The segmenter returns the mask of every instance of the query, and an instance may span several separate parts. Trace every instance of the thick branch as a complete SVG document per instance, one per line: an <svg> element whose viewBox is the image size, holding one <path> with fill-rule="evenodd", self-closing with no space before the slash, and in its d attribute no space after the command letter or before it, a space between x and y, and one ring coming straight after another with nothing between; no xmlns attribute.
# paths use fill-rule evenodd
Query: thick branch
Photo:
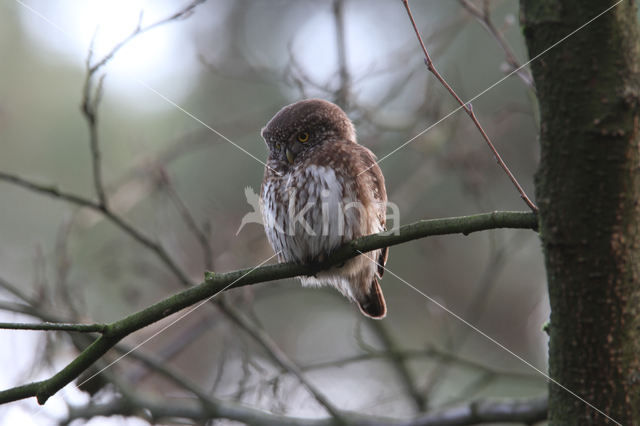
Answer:
<svg viewBox="0 0 640 426"><path fill-rule="evenodd" d="M218 418L230 419L252 425L271 426L329 426L337 424L334 418L311 419L283 416L228 401L217 401L216 406L206 405L196 402L179 403L155 402L137 397L133 402L124 398L100 405L91 405L81 409L71 409L67 421L98 416L127 415L140 415L141 409L155 421L178 419L204 420ZM477 401L463 404L407 420L400 420L386 417L366 416L355 413L345 414L347 421L355 426L447 426L503 422L532 424L546 419L547 399L543 397L524 400L504 401Z"/></svg>
<svg viewBox="0 0 640 426"><path fill-rule="evenodd" d="M141 244L153 252L176 276L183 286L191 288L192 283L163 247L153 241L136 228L128 223L121 217L116 214L106 206L73 194L60 191L56 187L38 184L14 175L0 172L0 179L32 191L55 197L81 207L85 207L101 213L110 221ZM304 378L297 367L292 368L295 364L283 353L271 339L265 338L266 333L254 333L254 326L248 324L244 315L231 305L227 304L223 306L219 303L216 303L228 317L258 341L271 356L281 367L289 370L292 374L296 375L305 386L323 406L327 408L328 412L337 415L337 411L323 395Z"/></svg>
<svg viewBox="0 0 640 426"><path fill-rule="evenodd" d="M461 233L467 235L473 232L490 229L503 228L537 229L537 218L535 214L524 212L494 212L470 216L420 221L400 227L395 234L388 232L368 236L356 239L338 249L323 264L301 264L287 263L250 268L221 274L207 273L205 282L176 294L132 315L108 325L100 337L62 370L49 379L28 385L29 392L24 391L25 386L10 389L0 392L0 404L32 396L36 396L41 404L63 387L72 381L123 338L134 332L198 302L209 299L223 290L274 280L314 274L356 256L361 252L365 252L430 236Z"/></svg>

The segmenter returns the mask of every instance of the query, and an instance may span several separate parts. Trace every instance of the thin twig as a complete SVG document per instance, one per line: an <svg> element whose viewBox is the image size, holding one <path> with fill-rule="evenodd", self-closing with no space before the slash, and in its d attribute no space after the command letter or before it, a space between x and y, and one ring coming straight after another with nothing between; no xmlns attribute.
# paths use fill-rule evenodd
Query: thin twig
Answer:
<svg viewBox="0 0 640 426"><path fill-rule="evenodd" d="M95 77L99 70L109 62L120 49L135 37L152 29L172 21L182 19L190 15L193 9L206 0L195 0L182 9L167 17L145 27L141 26L143 14L141 13L136 27L129 35L118 43L104 56L92 64L94 38L91 43L86 60L86 74L82 92L82 100L81 109L86 119L89 129L89 137L91 153L94 185L99 205L106 209L108 205L105 188L103 183L101 155L99 145L97 126L98 119L97 109L102 97L105 74L100 76L94 90L93 86Z"/></svg>
<svg viewBox="0 0 640 426"><path fill-rule="evenodd" d="M420 45L424 54L424 61L428 69L455 99L469 116L472 120L486 142L500 166L505 172L518 191L521 197L530 209L535 213L539 210L537 207L529 198L515 177L504 162L485 131L479 122L473 110L471 104L466 104L457 94L436 69L423 41L409 6L408 0L401 0L406 10Z"/></svg>
<svg viewBox="0 0 640 426"><path fill-rule="evenodd" d="M26 189L60 199L80 207L86 207L99 212L103 211L102 207L96 202L77 195L59 190L56 186L40 184L28 180L16 175L0 171L0 181L4 181Z"/></svg>
<svg viewBox="0 0 640 426"><path fill-rule="evenodd" d="M149 307L113 323L107 325L107 329L97 340L59 372L48 379L13 388L0 392L0 404L29 397L36 396L41 404L67 384L76 378L122 339L132 333L199 302L210 299L216 294L224 290L263 282L295 277L313 275L365 252L429 236L456 233L467 234L482 230L498 228L515 228L534 229L537 225L536 214L517 212L494 212L490 213L464 217L421 221L400 227L397 234L380 233L356 239L335 250L323 264L307 264L285 263L250 268L221 274L209 273L205 282L187 289ZM245 328L248 333L258 333L257 329ZM289 370L286 360L283 367Z"/></svg>
<svg viewBox="0 0 640 426"><path fill-rule="evenodd" d="M336 419L341 419L340 411L330 402L326 396L310 382L304 376L301 370L278 346L273 340L258 324L251 320L239 310L222 298L214 300L214 303L228 318L242 329L261 345L271 357L280 367L285 369L298 378L298 379L314 398ZM187 225L200 243L205 257L205 264L208 270L212 265L212 253L209 239L199 228L193 216L170 183L168 178L165 174L163 177L167 192Z"/></svg>
<svg viewBox="0 0 640 426"><path fill-rule="evenodd" d="M108 206L101 175L101 162L97 132L97 109L102 93L103 75L100 79L97 87L92 96L91 87L93 78L97 71L102 67L126 44L135 37L147 31L171 21L187 17L195 7L207 0L195 0L181 10L164 19L142 28L142 13L140 16L138 24L132 33L113 47L111 51L95 64L91 64L93 53L91 48L87 58L87 73L83 93L82 109L89 125L95 188L100 202L96 204L87 200L86 207L99 210L106 217L131 236L156 254L160 259L178 278L183 286L191 286L192 282L161 246L151 240L112 211ZM189 228L201 245L207 270L212 267L212 251L209 239L199 228L189 210L173 189L169 186L169 194ZM288 369L296 365L280 351L274 343L263 337L259 341L265 349L281 366ZM337 410L314 388L306 386L321 404L325 406L334 417L338 418ZM238 319L243 318L242 314L232 306L225 306L222 310L229 317L241 326L248 326ZM295 369L290 371L297 375L304 384L308 384ZM245 329L252 336L255 330ZM37 189L36 185L31 189Z"/></svg>
<svg viewBox="0 0 640 426"><path fill-rule="evenodd" d="M226 301L220 301L218 305L222 311L226 313L235 323L239 325L257 341L264 347L268 349L269 355L283 368L293 374L314 397L339 424L346 424L343 415L323 393L305 377L300 367L290 360L288 356L284 353L267 333L260 327L240 312L230 308Z"/></svg>
<svg viewBox="0 0 640 426"><path fill-rule="evenodd" d="M349 99L351 82L351 78L348 69L345 33L344 10L344 0L333 0L333 13L336 36L338 62L339 88L336 94L336 103L344 109L347 110L349 105Z"/></svg>
<svg viewBox="0 0 640 426"><path fill-rule="evenodd" d="M201 248L203 256L203 264L205 269L209 270L213 269L213 252L209 237L200 227L189 209L181 198L164 170L160 168L160 172L164 189L172 202L178 211L182 219L191 233L197 240Z"/></svg>
<svg viewBox="0 0 640 426"><path fill-rule="evenodd" d="M375 360L382 360L387 359L392 356L405 361L412 360L418 360L426 358L445 359L466 368L502 376L512 377L526 380L545 381L541 376L513 371L494 368L481 363L435 347L431 347L424 349L381 351L369 352L348 357L332 361L319 362L303 366L302 369L306 371L343 366L353 363Z"/></svg>
<svg viewBox="0 0 640 426"><path fill-rule="evenodd" d="M471 369L484 375L495 377L506 377L521 380L525 380L534 383L545 383L544 378L540 376L523 372L518 372L504 369L497 369L474 360L463 357L451 352L444 351L435 347L430 347L425 349L391 350L377 351L379 350L370 351L356 355L335 360L325 361L304 365L300 367L305 372L324 369L343 367L351 364L372 361L383 361L392 358L396 358L406 362L413 360L433 359L439 361L445 361L448 363L454 363L461 367ZM283 369L276 375L265 380L268 382L273 382L280 379L287 371ZM256 389L260 384L256 384L246 390ZM372 322L375 324L381 323L379 322Z"/></svg>
<svg viewBox="0 0 640 426"><path fill-rule="evenodd" d="M83 100L81 109L86 119L89 130L89 138L91 153L94 187L98 198L99 204L107 208L107 199L103 183L102 174L102 164L98 138L97 125L97 107L101 99L104 78L104 74L100 79L96 88L92 95L92 73L88 71L90 67L89 62L91 56L90 52L87 61L87 74L83 90Z"/></svg>
<svg viewBox="0 0 640 426"><path fill-rule="evenodd" d="M27 294L17 286L12 284L3 278L0 277L0 288L4 289L18 298L22 301L27 303L31 305L35 305L37 303L36 299L32 297Z"/></svg>
<svg viewBox="0 0 640 426"><path fill-rule="evenodd" d="M338 409L333 405L323 393L307 380L302 371L278 346L268 334L256 322L252 321L240 311L223 299L219 299L214 302L224 314L260 344L277 364L295 376L322 406L337 420L341 419L342 415ZM205 258L205 264L208 270L212 267L212 251L208 237L201 231L191 213L171 184L167 176L163 174L165 189L169 196L192 233L200 242Z"/></svg>
<svg viewBox="0 0 640 426"><path fill-rule="evenodd" d="M156 254L160 259L176 276L183 283L189 284L192 282L181 269L173 260L162 246L155 242L121 217L113 212L105 206L93 201L80 196L59 190L57 187L40 184L27 180L21 177L0 171L0 181L11 183L26 189L54 197L78 206L88 208L101 214L123 231L144 246Z"/></svg>
<svg viewBox="0 0 640 426"><path fill-rule="evenodd" d="M411 397L415 404L418 412L423 412L427 407L427 399L423 391L419 389L407 363L407 358L400 355L392 334L388 329L387 325L380 321L371 321L370 325L386 349L387 357L392 363L406 389L407 394Z"/></svg>
<svg viewBox="0 0 640 426"><path fill-rule="evenodd" d="M80 324L58 323L48 323L50 322L27 324L29 323L14 323L0 322L0 329L17 330L49 331L67 331L87 333L102 333L106 331L107 325L105 324Z"/></svg>
<svg viewBox="0 0 640 426"><path fill-rule="evenodd" d="M141 34L159 26L161 26L169 22L187 18L197 6L205 2L207 0L194 0L183 8L167 17L145 27L141 27L142 15L141 13L139 21L133 32L114 46L111 51L100 60L89 67L89 72L94 73L112 59L117 52L132 39Z"/></svg>
<svg viewBox="0 0 640 426"><path fill-rule="evenodd" d="M477 324L485 310L485 304L491 292L491 287L499 273L503 268L506 261L507 253L513 255L518 249L504 246L497 250L495 248L489 249L492 253L480 278L471 288L475 289L471 305L467 308L465 317L471 324ZM433 373L429 377L429 382L426 391L429 394L433 393L436 387L442 382L449 370L451 362L451 358L447 357L442 357L439 361L432 369ZM456 352L465 346L465 344L471 333L470 328L463 328L458 335L453 338L450 344L449 351Z"/></svg>
<svg viewBox="0 0 640 426"><path fill-rule="evenodd" d="M173 260L162 246L154 242L140 231L111 210L106 203L97 202L72 194L60 191L55 187L38 184L8 173L0 172L0 179L28 189L58 198L81 207L85 207L100 213L126 233L155 254L174 274L183 286L188 287L193 284L181 268ZM274 353L275 343L264 340L257 340L263 347L283 369L295 364L281 351ZM238 325L243 326L243 322L237 319L243 317L239 310L228 304L223 311ZM320 403L327 408L330 413L337 413L337 411L319 391L308 387L313 396L317 398ZM253 335L253 330L245 330L248 334ZM291 370L292 374L299 376L295 371ZM208 260L211 257L207 255Z"/></svg>
<svg viewBox="0 0 640 426"><path fill-rule="evenodd" d="M475 5L469 0L458 0L464 9L477 19L480 24L493 36L505 54L505 59L512 71L515 70L519 78L528 86L526 87L534 88L534 84L532 76L527 71L522 68L513 51L506 40L502 32L496 28L491 18L488 0L484 0L482 10Z"/></svg>

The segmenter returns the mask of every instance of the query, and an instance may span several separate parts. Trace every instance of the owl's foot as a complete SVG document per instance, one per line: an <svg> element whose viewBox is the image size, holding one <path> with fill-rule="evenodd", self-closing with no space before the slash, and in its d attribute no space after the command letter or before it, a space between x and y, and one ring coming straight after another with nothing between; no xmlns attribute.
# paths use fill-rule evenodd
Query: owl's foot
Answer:
<svg viewBox="0 0 640 426"><path fill-rule="evenodd" d="M330 257L332 253L322 253L316 257L315 261L320 264L326 262ZM345 266L346 262L347 261L344 261L332 267L333 268L341 268Z"/></svg>
<svg viewBox="0 0 640 426"><path fill-rule="evenodd" d="M330 257L330 253L321 253L317 255L312 259L311 259L310 263L317 265L321 265L325 263L329 258ZM317 279L317 275L320 271L312 275Z"/></svg>

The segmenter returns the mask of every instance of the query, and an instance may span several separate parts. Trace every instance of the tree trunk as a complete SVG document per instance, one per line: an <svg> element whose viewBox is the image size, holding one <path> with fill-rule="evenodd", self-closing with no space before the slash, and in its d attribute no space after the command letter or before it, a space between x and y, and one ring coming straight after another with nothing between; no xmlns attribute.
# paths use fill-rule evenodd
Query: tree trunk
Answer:
<svg viewBox="0 0 640 426"><path fill-rule="evenodd" d="M551 311L549 361L550 376L616 421L626 425L640 425L640 248L639 49L637 1L625 0L532 62L531 66L536 84L541 116L540 130L541 158L536 178L536 197L539 208L540 234L544 246ZM521 14L529 54L531 59L614 4L616 0L521 0ZM612 424L611 420L556 384L550 383L549 417L551 424Z"/></svg>

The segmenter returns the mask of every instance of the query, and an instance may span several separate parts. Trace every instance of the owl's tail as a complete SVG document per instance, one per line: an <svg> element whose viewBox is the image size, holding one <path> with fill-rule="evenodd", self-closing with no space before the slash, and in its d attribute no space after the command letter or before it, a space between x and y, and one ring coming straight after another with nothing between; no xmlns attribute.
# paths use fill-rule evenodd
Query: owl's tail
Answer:
<svg viewBox="0 0 640 426"><path fill-rule="evenodd" d="M387 312L386 303L380 286L376 277L374 276L373 280L369 288L369 292L363 296L359 297L357 301L360 309L363 314L374 319L381 319L385 317Z"/></svg>

